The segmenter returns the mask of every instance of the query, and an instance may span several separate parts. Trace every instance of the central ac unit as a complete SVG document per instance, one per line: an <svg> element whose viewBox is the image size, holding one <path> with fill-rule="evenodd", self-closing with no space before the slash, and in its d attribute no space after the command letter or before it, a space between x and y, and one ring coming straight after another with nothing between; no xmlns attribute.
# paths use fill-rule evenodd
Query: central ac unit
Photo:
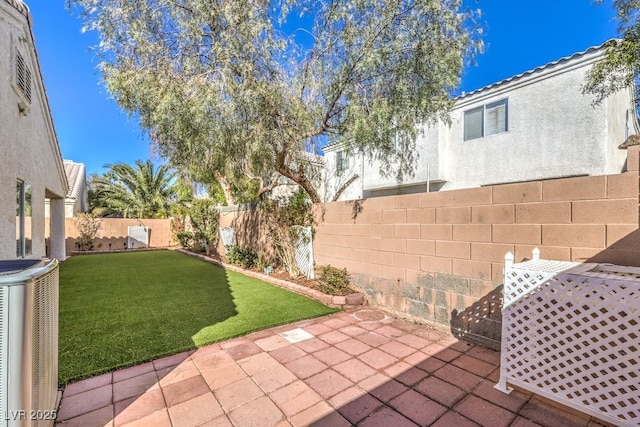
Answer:
<svg viewBox="0 0 640 427"><path fill-rule="evenodd" d="M0 261L0 427L27 426L52 426L54 421L59 397L58 382L58 260L47 261L22 259L11 261Z"/></svg>

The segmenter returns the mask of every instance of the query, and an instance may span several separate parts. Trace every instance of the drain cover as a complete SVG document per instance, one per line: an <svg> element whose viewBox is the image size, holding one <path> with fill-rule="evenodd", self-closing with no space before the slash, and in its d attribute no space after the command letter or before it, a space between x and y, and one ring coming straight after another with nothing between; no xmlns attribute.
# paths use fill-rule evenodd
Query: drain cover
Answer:
<svg viewBox="0 0 640 427"><path fill-rule="evenodd" d="M314 336L301 328L297 328L292 330L280 333L279 335L291 343L296 343L313 337Z"/></svg>

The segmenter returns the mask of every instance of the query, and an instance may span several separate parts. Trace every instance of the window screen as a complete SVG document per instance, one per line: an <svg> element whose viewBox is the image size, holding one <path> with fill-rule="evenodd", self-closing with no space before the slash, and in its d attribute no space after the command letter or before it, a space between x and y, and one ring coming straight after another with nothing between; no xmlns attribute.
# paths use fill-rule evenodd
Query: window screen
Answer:
<svg viewBox="0 0 640 427"><path fill-rule="evenodd" d="M483 117L484 107L483 106L464 112L464 141L482 137L483 135Z"/></svg>
<svg viewBox="0 0 640 427"><path fill-rule="evenodd" d="M339 175L340 174L347 169L348 169L349 165L349 159L344 151L339 151L337 152L336 165L336 171Z"/></svg>
<svg viewBox="0 0 640 427"><path fill-rule="evenodd" d="M486 131L485 135L489 135L507 131L507 99L486 105Z"/></svg>

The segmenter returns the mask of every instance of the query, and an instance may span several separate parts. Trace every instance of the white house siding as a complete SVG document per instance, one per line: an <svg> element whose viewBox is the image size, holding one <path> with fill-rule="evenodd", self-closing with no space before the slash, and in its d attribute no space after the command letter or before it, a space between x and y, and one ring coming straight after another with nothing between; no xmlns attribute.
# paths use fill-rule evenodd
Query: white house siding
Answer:
<svg viewBox="0 0 640 427"><path fill-rule="evenodd" d="M324 153L325 171L324 200L331 201L342 186L355 175L359 177L346 188L339 198L339 200L352 200L362 198L363 190L362 184L363 164L361 155L349 155L349 167L340 173L337 170L337 153L342 150L338 144L325 148Z"/></svg>
<svg viewBox="0 0 640 427"><path fill-rule="evenodd" d="M416 149L418 156L413 176L404 176L402 182L398 182L392 167L391 175L384 177L378 172L382 169L379 161L370 162L365 160L363 174L363 188L366 196L372 195L377 196L403 194L426 191L428 182L433 187L437 182L440 176L440 146L438 142L442 131L439 125L429 127L422 126L416 142Z"/></svg>
<svg viewBox="0 0 640 427"><path fill-rule="evenodd" d="M617 148L625 139L624 125L626 109L633 107L628 92L623 91L605 100L603 104L593 107L591 96L581 95L581 87L585 81L585 73L595 57L587 54L568 68L565 63L553 66L542 71L459 100L452 114L452 125L445 142L448 148L448 156L443 162L444 179L448 180L443 189L467 188L491 184L532 180L575 175L596 175L622 172L626 152ZM508 98L508 131L470 140L463 141L464 112L478 106L487 104Z"/></svg>
<svg viewBox="0 0 640 427"><path fill-rule="evenodd" d="M31 258L38 258L46 256L45 231L45 197L56 199L63 199L67 191L67 185L59 149L41 76L28 18L13 5L4 0L0 0L0 76L2 76L0 87L0 112L2 119L0 133L0 259L16 258L16 186L18 178L32 185L32 251ZM18 108L18 97L12 85L15 80L15 53L16 45L20 51L31 74L31 96L30 111L23 115ZM64 258L64 230L54 226L56 233L51 239L50 256ZM59 206L52 212L52 216L64 215L64 204L55 204Z"/></svg>
<svg viewBox="0 0 640 427"><path fill-rule="evenodd" d="M623 90L607 98L601 105L592 106L593 97L581 93L587 70L603 55L603 48L591 48L585 51L458 97L451 113L451 126L441 122L426 129L424 136L417 141L419 158L415 174L399 184L394 177L382 178L378 172L379 165L365 161L362 181L353 183L350 189L341 196L340 200L364 197L427 191L425 183L429 181L431 191L478 187L484 185L581 175L615 174L623 170L627 152L618 148L628 135L636 133L633 124L636 119L631 90ZM464 141L464 112L488 103L508 99L508 130L504 132ZM327 169L327 184L330 189L338 186L331 171ZM328 159L333 151L328 151Z"/></svg>

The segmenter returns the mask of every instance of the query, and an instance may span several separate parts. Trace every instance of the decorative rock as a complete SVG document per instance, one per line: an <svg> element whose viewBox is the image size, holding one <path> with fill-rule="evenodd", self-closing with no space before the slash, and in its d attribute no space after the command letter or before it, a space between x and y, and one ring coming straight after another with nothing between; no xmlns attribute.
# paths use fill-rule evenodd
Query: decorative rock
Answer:
<svg viewBox="0 0 640 427"><path fill-rule="evenodd" d="M345 299L347 305L351 305L354 306L359 305L363 305L365 300L364 295L361 293L354 293L352 294L346 295Z"/></svg>
<svg viewBox="0 0 640 427"><path fill-rule="evenodd" d="M346 304L346 297L344 296L333 296L332 299L332 304L339 305L341 306Z"/></svg>

